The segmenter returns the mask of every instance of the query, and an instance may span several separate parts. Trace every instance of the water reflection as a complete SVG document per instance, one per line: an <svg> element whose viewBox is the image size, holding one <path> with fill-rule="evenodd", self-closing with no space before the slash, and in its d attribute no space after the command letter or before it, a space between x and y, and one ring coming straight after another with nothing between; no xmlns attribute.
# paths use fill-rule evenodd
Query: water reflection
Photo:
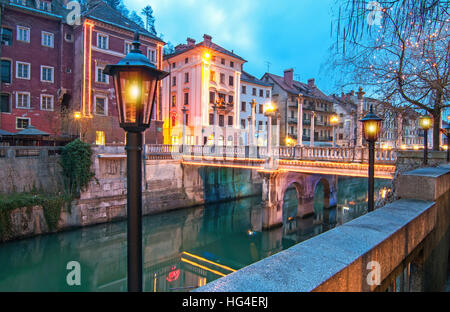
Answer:
<svg viewBox="0 0 450 312"><path fill-rule="evenodd" d="M338 206L330 209L320 209L320 195L317 199L318 210L315 215L305 219L296 218L297 206L297 197L295 191L289 190L285 198L285 226L269 231L261 231L262 217L261 201L260 196L146 217L143 219L144 269L144 291L187 291L207 283L307 239L337 225L344 223L364 213L366 208L365 179L339 179ZM58 234L48 235L0 245L0 291L126 291L126 222L119 222L96 226ZM66 268L68 261L78 261L81 266L81 286L67 286L66 277L69 272ZM377 181L377 190L387 184L383 181ZM328 217L322 219L316 216L327 213Z"/></svg>

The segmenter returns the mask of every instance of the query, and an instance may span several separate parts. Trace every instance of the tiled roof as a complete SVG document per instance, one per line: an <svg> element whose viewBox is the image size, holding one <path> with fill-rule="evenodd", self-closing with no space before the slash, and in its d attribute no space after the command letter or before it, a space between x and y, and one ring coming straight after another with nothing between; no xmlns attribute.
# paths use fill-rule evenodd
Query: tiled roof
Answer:
<svg viewBox="0 0 450 312"><path fill-rule="evenodd" d="M225 54L245 62L247 62L246 60L234 53L212 42L206 43L203 41L201 42L190 46L186 45L181 45L180 49L174 53L168 54L164 56L164 60L168 59L186 52L198 47L203 47L216 51L220 53Z"/></svg>
<svg viewBox="0 0 450 312"><path fill-rule="evenodd" d="M269 73L265 73L264 76L267 76L280 86L285 91L292 94L297 95L301 93L305 96L312 98L319 99L331 102L334 100L328 96L315 86L311 88L309 85L298 81L293 80L293 85L292 87L285 83L284 77L283 77Z"/></svg>
<svg viewBox="0 0 450 312"><path fill-rule="evenodd" d="M118 11L113 8L103 1L99 1L93 5L86 11L81 14L84 16L90 18L128 30L133 32L138 30L140 34L161 42L165 42L155 35L124 16Z"/></svg>
<svg viewBox="0 0 450 312"><path fill-rule="evenodd" d="M255 77L244 71L242 71L241 77L241 81L243 81L259 85L266 86L272 86L272 84L265 82Z"/></svg>

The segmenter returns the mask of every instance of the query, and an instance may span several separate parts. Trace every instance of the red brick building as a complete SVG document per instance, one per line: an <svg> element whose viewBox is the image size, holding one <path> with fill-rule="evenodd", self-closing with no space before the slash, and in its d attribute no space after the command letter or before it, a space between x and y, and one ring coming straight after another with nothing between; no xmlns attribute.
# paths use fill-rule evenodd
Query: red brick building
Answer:
<svg viewBox="0 0 450 312"><path fill-rule="evenodd" d="M125 134L118 124L116 102L112 78L103 73L104 65L117 63L129 51L135 30L140 31L141 51L161 69L163 41L157 37L121 15L102 1L91 1L86 9L82 12L80 25L69 25L65 18L70 11L63 6L60 1L26 0L12 0L5 3L1 12L1 80L0 129L15 133L31 124L40 130L48 132L53 136L78 135L80 132L85 142L100 144L125 142ZM161 104L160 96L157 96L155 113L151 128L146 133L146 143L162 143ZM81 112L81 118L74 119L74 112Z"/></svg>

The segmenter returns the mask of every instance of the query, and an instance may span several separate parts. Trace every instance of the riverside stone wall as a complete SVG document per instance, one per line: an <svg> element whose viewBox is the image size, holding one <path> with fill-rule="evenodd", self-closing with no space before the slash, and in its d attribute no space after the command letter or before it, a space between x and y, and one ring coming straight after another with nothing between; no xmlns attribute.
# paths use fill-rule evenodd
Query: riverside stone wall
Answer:
<svg viewBox="0 0 450 312"><path fill-rule="evenodd" d="M180 161L171 159L154 159L143 161L143 215L154 214L189 207L261 194L261 179L256 171L230 168L201 167L186 165L182 165ZM126 215L127 192L126 161L124 147L102 147L94 147L93 159L93 169L95 173L95 177L80 197L72 202L70 209L62 209L58 230L91 225L124 219ZM62 184L62 178L58 162L59 156L45 157L12 158L10 166L15 167L16 172L22 166L41 183L37 187L44 183L49 187L44 190L54 190L60 188ZM9 239L20 238L49 232L44 218L42 207L29 208L17 209L11 213L12 235ZM23 180L23 187L16 190L27 191L34 180L26 177L24 174L11 177L16 181ZM51 179L52 183L47 183L45 179ZM9 189L3 193L14 191Z"/></svg>

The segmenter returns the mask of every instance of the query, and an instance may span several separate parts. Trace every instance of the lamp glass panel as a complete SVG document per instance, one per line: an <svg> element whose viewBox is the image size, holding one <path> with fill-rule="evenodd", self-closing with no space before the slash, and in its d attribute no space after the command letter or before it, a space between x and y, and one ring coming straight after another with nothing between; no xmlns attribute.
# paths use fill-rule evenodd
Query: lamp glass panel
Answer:
<svg viewBox="0 0 450 312"><path fill-rule="evenodd" d="M364 138L369 141L372 140L376 141L378 139L380 131L381 131L381 121L373 120L368 120L370 121L365 121L363 124L363 130Z"/></svg>

